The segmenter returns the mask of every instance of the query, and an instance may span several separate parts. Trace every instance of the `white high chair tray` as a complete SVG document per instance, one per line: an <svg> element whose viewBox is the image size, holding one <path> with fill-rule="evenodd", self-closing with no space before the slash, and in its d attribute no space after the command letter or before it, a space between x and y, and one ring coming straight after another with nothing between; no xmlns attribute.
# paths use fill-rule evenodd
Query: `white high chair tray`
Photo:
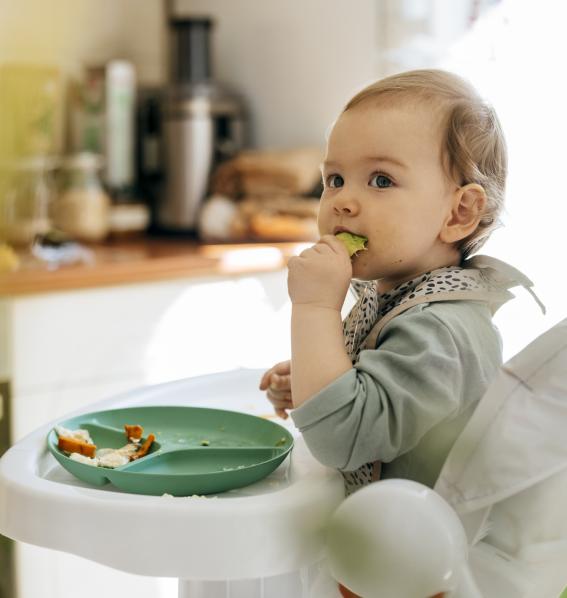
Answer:
<svg viewBox="0 0 567 598"><path fill-rule="evenodd" d="M94 487L82 482L63 469L46 449L46 436L57 420L37 430L12 447L0 460L0 533L16 540L78 555L102 564L135 574L186 579L224 580L266 577L297 570L316 562L322 557L324 524L344 497L342 477L336 472L322 466L310 455L301 438L297 438L292 453L272 474L255 484L211 497L159 497L125 493L110 485ZM263 416L269 412L269 404L257 386L263 370L238 370L144 388L89 406L62 419L88 411L146 405L189 405L234 410ZM289 419L284 425L298 435Z"/></svg>

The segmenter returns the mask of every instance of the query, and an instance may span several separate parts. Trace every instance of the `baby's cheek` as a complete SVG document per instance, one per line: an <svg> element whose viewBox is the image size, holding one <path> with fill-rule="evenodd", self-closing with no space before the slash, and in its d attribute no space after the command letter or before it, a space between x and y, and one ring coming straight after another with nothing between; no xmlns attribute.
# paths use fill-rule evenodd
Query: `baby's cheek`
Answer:
<svg viewBox="0 0 567 598"><path fill-rule="evenodd" d="M328 219L325 213L324 207L320 206L317 218L317 224L319 233L321 236L326 232L328 232L328 225L327 223Z"/></svg>

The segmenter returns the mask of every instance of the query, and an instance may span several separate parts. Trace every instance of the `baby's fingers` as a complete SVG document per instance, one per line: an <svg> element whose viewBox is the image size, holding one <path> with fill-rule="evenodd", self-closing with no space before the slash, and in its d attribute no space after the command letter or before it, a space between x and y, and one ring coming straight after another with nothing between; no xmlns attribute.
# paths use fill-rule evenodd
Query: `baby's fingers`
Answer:
<svg viewBox="0 0 567 598"><path fill-rule="evenodd" d="M279 395L268 392L268 398L270 402L273 406L277 408L281 408L292 409L293 407L290 394L283 395Z"/></svg>
<svg viewBox="0 0 567 598"><path fill-rule="evenodd" d="M276 370L277 366L273 366L273 367L266 371L263 375L260 382L259 389L262 390L267 390L271 385L272 378Z"/></svg>
<svg viewBox="0 0 567 598"><path fill-rule="evenodd" d="M291 387L291 379L290 375L279 375L274 373L271 377L269 385L269 389L276 391L289 391Z"/></svg>
<svg viewBox="0 0 567 598"><path fill-rule="evenodd" d="M259 390L267 390L269 386L273 386L272 380L272 376L275 374L283 376L289 376L290 372L290 361L288 360L276 364L271 368L264 373L261 379L259 386Z"/></svg>
<svg viewBox="0 0 567 598"><path fill-rule="evenodd" d="M270 378L272 374L273 370L273 368L271 368L265 372L262 377L260 381L259 388L261 390L265 390L269 387L270 383Z"/></svg>

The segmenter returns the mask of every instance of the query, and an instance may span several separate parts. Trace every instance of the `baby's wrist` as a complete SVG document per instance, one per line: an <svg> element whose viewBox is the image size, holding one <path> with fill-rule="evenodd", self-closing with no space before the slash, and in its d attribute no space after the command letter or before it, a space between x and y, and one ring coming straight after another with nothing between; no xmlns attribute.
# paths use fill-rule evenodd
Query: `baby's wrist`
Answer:
<svg viewBox="0 0 567 598"><path fill-rule="evenodd" d="M317 303L313 302L306 303L296 302L292 302L292 311L296 312L307 313L320 313L325 314L332 313L336 314L341 312L341 308L335 305L323 303Z"/></svg>

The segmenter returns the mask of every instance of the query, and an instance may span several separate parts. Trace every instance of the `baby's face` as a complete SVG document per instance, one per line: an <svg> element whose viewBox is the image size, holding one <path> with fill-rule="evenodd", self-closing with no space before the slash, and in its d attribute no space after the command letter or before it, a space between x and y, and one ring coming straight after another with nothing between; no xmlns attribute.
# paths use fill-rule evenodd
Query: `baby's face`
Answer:
<svg viewBox="0 0 567 598"><path fill-rule="evenodd" d="M366 102L342 114L336 123L329 138L323 170L324 191L322 195L318 222L321 235L345 230L368 238L367 251L360 252L353 260L353 277L367 280L380 279L380 291L385 292L402 282L429 270L449 264L445 262L459 255L439 239L439 232L450 213L452 196L458 187L446 177L441 160L441 129L436 112L427 106L408 106L378 107Z"/></svg>

